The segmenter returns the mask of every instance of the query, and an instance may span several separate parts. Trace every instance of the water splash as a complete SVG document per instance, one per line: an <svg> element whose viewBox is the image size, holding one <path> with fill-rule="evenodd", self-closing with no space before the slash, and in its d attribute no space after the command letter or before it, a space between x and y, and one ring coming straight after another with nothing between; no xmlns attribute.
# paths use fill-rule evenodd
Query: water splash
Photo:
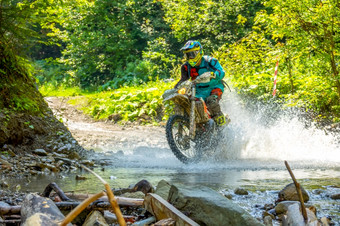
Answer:
<svg viewBox="0 0 340 226"><path fill-rule="evenodd" d="M335 136L329 134L310 123L306 123L297 112L286 110L278 113L265 106L258 107L256 111L251 111L248 107L244 106L236 94L234 92L226 94L222 103L222 108L224 112L228 113L232 120L226 132L228 142L223 144L224 150L220 153L224 158L233 159L288 160L299 161L299 160L308 161L314 161L340 163L340 147Z"/></svg>

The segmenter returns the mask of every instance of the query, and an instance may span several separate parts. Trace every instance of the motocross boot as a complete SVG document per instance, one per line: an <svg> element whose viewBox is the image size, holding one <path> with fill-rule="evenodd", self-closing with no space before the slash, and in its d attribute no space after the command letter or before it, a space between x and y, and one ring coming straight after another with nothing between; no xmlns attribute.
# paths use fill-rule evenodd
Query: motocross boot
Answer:
<svg viewBox="0 0 340 226"><path fill-rule="evenodd" d="M206 102L207 104L207 106L214 120L219 127L223 127L229 123L230 121L230 119L228 115L224 115L219 104L219 101L217 96L216 95L212 95L208 97Z"/></svg>

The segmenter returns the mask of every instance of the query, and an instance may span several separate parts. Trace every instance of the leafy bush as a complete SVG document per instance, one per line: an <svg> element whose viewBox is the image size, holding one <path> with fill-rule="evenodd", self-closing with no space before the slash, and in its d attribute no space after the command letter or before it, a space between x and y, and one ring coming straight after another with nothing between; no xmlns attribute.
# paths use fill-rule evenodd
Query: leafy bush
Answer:
<svg viewBox="0 0 340 226"><path fill-rule="evenodd" d="M63 64L57 62L57 60L49 59L44 59L46 60L41 60L35 61L33 65L34 65L35 73L34 71L35 76L38 80L40 85L47 85L57 87L61 85L67 86L69 87L74 86L76 82L74 78L68 73L69 68Z"/></svg>
<svg viewBox="0 0 340 226"><path fill-rule="evenodd" d="M162 95L166 89L173 88L174 84L173 82L167 83L161 80L159 81L151 82L135 87L127 86L111 91L103 92L92 94L88 94L83 97L74 98L68 102L72 104L77 104L82 103L81 109L86 113L97 119L111 119L115 117L123 121L134 121L138 120L142 123L152 122L156 122L166 118L164 114L165 109L162 100Z"/></svg>

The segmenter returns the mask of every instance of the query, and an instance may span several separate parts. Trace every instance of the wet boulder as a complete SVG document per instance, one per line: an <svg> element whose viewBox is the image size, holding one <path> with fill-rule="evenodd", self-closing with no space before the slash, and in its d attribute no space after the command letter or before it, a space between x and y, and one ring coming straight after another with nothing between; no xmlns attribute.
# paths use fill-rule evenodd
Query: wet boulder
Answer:
<svg viewBox="0 0 340 226"><path fill-rule="evenodd" d="M336 194L334 194L330 196L331 199L338 200L340 199L340 193Z"/></svg>
<svg viewBox="0 0 340 226"><path fill-rule="evenodd" d="M159 195L161 197L166 200L168 200L169 192L171 188L172 185L167 182L168 181L162 180L157 184L155 192L155 194Z"/></svg>
<svg viewBox="0 0 340 226"><path fill-rule="evenodd" d="M283 218L282 226L283 225L292 225L297 226L314 225L318 225L319 223L317 218L314 213L310 209L306 208L307 218L308 219L307 222L305 222L301 212L300 209L300 207L298 203L294 203L296 204L293 204L288 207L287 216Z"/></svg>
<svg viewBox="0 0 340 226"><path fill-rule="evenodd" d="M288 210L288 208L290 205L297 204L299 205L299 202L297 201L281 201L283 202L279 202L275 207L275 210L276 214L285 214Z"/></svg>
<svg viewBox="0 0 340 226"><path fill-rule="evenodd" d="M131 188L131 192L135 192L139 191L145 194L146 195L148 193L152 193L154 190L154 188L149 181L146 180L142 180L140 181Z"/></svg>
<svg viewBox="0 0 340 226"><path fill-rule="evenodd" d="M299 201L299 199L297 191L294 183L290 183L292 184L289 184L284 188L280 191L278 195L280 200L282 201L286 200L291 201ZM303 198L304 202L308 202L309 200L309 196L305 189L300 185Z"/></svg>
<svg viewBox="0 0 340 226"><path fill-rule="evenodd" d="M248 195L248 191L242 188L236 188L234 191L235 194L238 195Z"/></svg>
<svg viewBox="0 0 340 226"><path fill-rule="evenodd" d="M200 225L222 225L245 226L249 225L254 226L263 224L258 221L247 212L239 206L223 196L217 192L207 187L188 187L183 185L179 186L172 185L170 190L168 199L170 203Z"/></svg>

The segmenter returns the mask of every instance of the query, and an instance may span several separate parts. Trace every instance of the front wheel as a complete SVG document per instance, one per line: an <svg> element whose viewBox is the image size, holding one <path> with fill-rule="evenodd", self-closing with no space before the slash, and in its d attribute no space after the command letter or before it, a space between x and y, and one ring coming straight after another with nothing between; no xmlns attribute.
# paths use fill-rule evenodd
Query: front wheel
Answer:
<svg viewBox="0 0 340 226"><path fill-rule="evenodd" d="M190 126L189 118L179 115L173 115L168 119L166 127L166 132L167 140L171 149L174 154L181 162L186 163L190 163L199 161L201 157L201 153L199 149L195 148L194 142L191 141L190 136Z"/></svg>

